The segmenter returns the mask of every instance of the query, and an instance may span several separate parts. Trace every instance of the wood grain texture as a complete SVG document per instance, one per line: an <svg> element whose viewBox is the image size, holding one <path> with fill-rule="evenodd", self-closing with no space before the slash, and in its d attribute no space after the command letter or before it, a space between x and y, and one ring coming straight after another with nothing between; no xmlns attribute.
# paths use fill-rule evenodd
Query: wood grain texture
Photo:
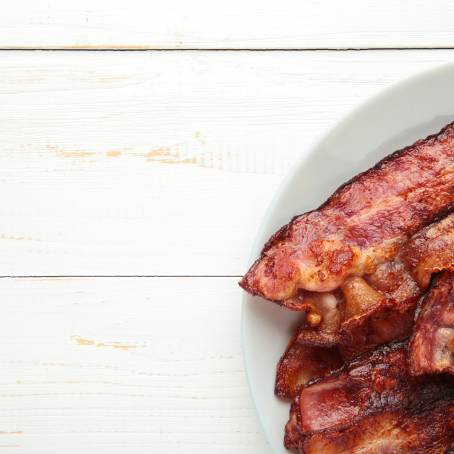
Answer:
<svg viewBox="0 0 454 454"><path fill-rule="evenodd" d="M292 161L303 153L322 131L353 106L397 80L453 59L454 51L373 51L369 52L271 52L130 52L5 52L1 54L0 93L0 119L2 126L2 144L0 148L0 275L241 275L246 268L250 249L266 207Z"/></svg>
<svg viewBox="0 0 454 454"><path fill-rule="evenodd" d="M267 450L247 388L240 346L240 290L233 278L115 278L85 279L0 279L0 293L2 297L2 315L0 335L0 363L2 371L0 397L0 448L8 445L13 453L79 454L83 452L110 453L222 453L265 454Z"/></svg>
<svg viewBox="0 0 454 454"><path fill-rule="evenodd" d="M171 0L163 1L131 0L127 2L119 0L80 0L76 2L65 0L20 0L4 3L0 20L0 48L74 48L78 49L109 48L126 49L189 48L280 48L437 47L454 46L454 32L452 25L454 14L454 3L448 0L440 0L434 3L423 0L403 0L398 2L391 0L345 0L341 2L332 0L289 0L283 3L269 0L234 0L213 2L208 0Z"/></svg>
<svg viewBox="0 0 454 454"><path fill-rule="evenodd" d="M0 116L2 139L0 150L0 275L240 275L246 269L250 248L265 209L285 173L319 133L357 103L399 79L453 59L454 51L292 52L0 52ZM2 314L0 337L0 452L44 454L94 452L101 454L131 453L264 454L268 452L247 388L240 346L240 291L234 278L118 278L0 279ZM167 2L62 0L28 2L20 1L5 4L0 22L0 48L121 49L202 48L441 47L454 46L453 3L444 0L435 7L424 1L293 1L285 5L269 2L219 2L171 0Z"/></svg>

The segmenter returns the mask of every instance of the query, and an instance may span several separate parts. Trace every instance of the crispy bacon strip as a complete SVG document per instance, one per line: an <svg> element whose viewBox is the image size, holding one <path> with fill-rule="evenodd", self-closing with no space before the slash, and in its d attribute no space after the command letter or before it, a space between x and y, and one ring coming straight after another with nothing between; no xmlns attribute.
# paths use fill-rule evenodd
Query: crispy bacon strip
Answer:
<svg viewBox="0 0 454 454"><path fill-rule="evenodd" d="M364 416L376 413L423 405L454 394L454 377L442 378L437 376L431 377L413 377L409 374L406 351L406 344L401 343L383 347L347 364L344 369L334 374L303 387L299 397L299 410L301 417L301 430L304 435L309 435L319 431L346 428Z"/></svg>
<svg viewBox="0 0 454 454"><path fill-rule="evenodd" d="M412 333L414 315L418 301L423 291L427 287L433 273L443 270L454 269L454 213L439 221L428 226L416 234L406 243L393 261L386 262L378 266L374 273L365 277L370 287L360 278L350 278L342 285L346 309L351 303L351 299L360 301L352 306L365 306L364 301L368 302L365 309L359 310L351 317L346 316L340 327L340 343L345 354L350 351L350 356L366 349L383 343L408 337ZM354 288L346 288L349 282L356 282ZM385 295L386 299L381 301L378 295ZM375 304L372 300L375 291Z"/></svg>
<svg viewBox="0 0 454 454"><path fill-rule="evenodd" d="M379 292L388 298L400 303L417 298L421 295L421 289L404 263L400 254L392 261L384 263L378 266L375 272L365 277L370 285ZM430 245L427 245L428 249L430 253ZM430 238L426 240L430 243ZM427 257L430 258L429 254Z"/></svg>
<svg viewBox="0 0 454 454"><path fill-rule="evenodd" d="M426 435L415 437L416 432L405 438L396 427L401 427L406 420L413 421L413 416L403 416L403 408L421 405L444 396L446 386L451 389L454 383L451 379L440 386L440 381L420 377L416 380L407 377L425 373L448 372L454 373L454 301L450 302L454 277L454 273L446 272L435 279L433 287L423 303L410 349L410 368L405 360L405 352L401 344L394 353L390 350L385 355L386 347L346 365L344 380L350 366L357 386L359 377L364 378L365 389L359 390L348 380L339 388L352 390L363 399L372 385L375 400L384 403L387 399L397 405L400 411L392 413L386 404L381 411L389 411L385 416L381 413L373 417L363 416L377 411L368 409L367 404L362 403L363 411L358 410L357 401L351 394L345 397L347 411L339 402L329 400L336 394L331 392L341 381L332 377L317 382L329 389L326 394L314 393L320 401L311 400L311 391L305 401L297 398L291 408L290 419L286 427L285 445L290 449L306 446L307 452L343 452L340 447L344 445L346 452L353 452L353 446L363 452L368 452L366 446L373 446L378 450L394 449L398 452L426 452ZM454 251L452 240L454 213L444 219L425 228L408 241L394 260L379 265L373 274L360 278L356 277L348 278L342 286L341 304L336 306L341 319L338 323L337 339L343 356L347 358L352 357L372 346L406 337L411 333L417 301L432 274L444 269L451 269ZM363 439L358 435L365 431L355 429L362 426L364 418L370 418L369 424L382 425L387 434L380 429L369 431L367 437ZM373 387L390 377L393 390L384 397ZM318 436L316 431L308 431L304 424L306 419L306 425L319 419L328 424ZM311 337L307 332L316 333L318 328L306 329L302 328L299 335L302 342ZM348 426L351 417L357 410L360 414L352 417L357 421L353 427ZM395 386L394 379L399 376L405 387ZM419 396L416 400L406 400L405 396ZM332 418L331 423L324 412L320 413L320 407ZM346 420L338 420L338 414L347 416ZM313 389L307 386L300 395ZM369 381L368 372L375 378ZM445 394L454 394L449 388ZM333 435L325 436L329 430ZM344 424L348 429L340 429Z"/></svg>
<svg viewBox="0 0 454 454"><path fill-rule="evenodd" d="M414 315L416 308L417 300L407 300L397 303L393 300L385 299L370 310L350 319L343 323L339 332L339 349L345 359L352 358L375 347L389 342L402 340L406 338L411 334L413 326Z"/></svg>
<svg viewBox="0 0 454 454"><path fill-rule="evenodd" d="M387 453L404 454L444 454L450 452L450 448L454 446L454 402L440 402L436 407L422 410L412 409L401 411L391 411L365 417L352 426L345 430L318 433L299 441L298 445L302 454L383 454ZM292 439L291 447L296 447Z"/></svg>
<svg viewBox="0 0 454 454"><path fill-rule="evenodd" d="M421 288L425 289L429 286L431 275L442 270L449 270L454 271L454 212L444 219L425 228L419 232L405 244L400 254L403 261Z"/></svg>
<svg viewBox="0 0 454 454"><path fill-rule="evenodd" d="M454 205L454 124L450 124L439 133L389 156L367 171L359 175L340 188L318 210L298 216L272 236L264 248L260 257L239 283L246 291L280 303L295 296L299 289L321 292L329 292L338 287L350 276L360 276L373 273L379 264L392 260L403 243L418 230L451 210Z"/></svg>
<svg viewBox="0 0 454 454"><path fill-rule="evenodd" d="M379 265L375 273L365 277L367 281L359 277L347 279L343 286L346 306L352 305L351 300L368 301L367 307L362 303L356 313L344 319L339 330L339 345L344 356L348 358L387 342L395 341L404 339L411 334L416 306L421 293L420 289L397 256L395 260ZM350 289L346 291L346 285L350 285ZM353 287L348 283L355 282Z"/></svg>
<svg viewBox="0 0 454 454"><path fill-rule="evenodd" d="M341 367L342 363L341 357L338 351L334 349L310 346L301 344L298 340L298 336L295 336L288 345L287 349L278 364L277 368L275 386L275 395L281 398L290 399L295 398L299 393L303 385L313 379L322 377L335 370Z"/></svg>
<svg viewBox="0 0 454 454"><path fill-rule="evenodd" d="M298 341L303 344L312 346L327 347L334 346L339 343L339 329L341 325L344 310L343 306L342 295L329 293L314 293L307 296L303 296L303 301L311 305L309 310L306 314L306 321L300 329L298 335Z"/></svg>
<svg viewBox="0 0 454 454"><path fill-rule="evenodd" d="M306 293L299 304L299 308L306 311L307 318L312 321L317 320L316 324L307 322L301 326L298 336L299 342L306 345L326 347L340 346L343 357L350 358L362 352L387 342L404 339L411 334L415 310L421 291L413 279L405 270L398 269L393 265L386 270L382 270L380 274L383 283L378 291L362 278L356 277L348 278L342 286L342 292L313 294Z"/></svg>
<svg viewBox="0 0 454 454"><path fill-rule="evenodd" d="M296 397L290 408L289 419L285 427L284 446L288 449L298 449L301 443L304 438L301 429L301 416L299 410L299 397Z"/></svg>
<svg viewBox="0 0 454 454"><path fill-rule="evenodd" d="M412 374L417 375L428 373L430 374L444 372L454 374L454 272L445 272L437 277L431 289L423 301L421 311L416 322L413 336L410 343L410 370Z"/></svg>
<svg viewBox="0 0 454 454"><path fill-rule="evenodd" d="M405 342L383 347L346 364L343 369L303 387L286 428L288 445L295 447L298 440L304 440L316 434L331 431L345 430L355 425L365 417L388 412L405 411L431 404L442 399L454 398L454 377L431 376L414 377L409 374Z"/></svg>
<svg viewBox="0 0 454 454"><path fill-rule="evenodd" d="M309 339L311 344L324 345L339 345L345 357L351 357L380 344L406 338L411 334L417 303L432 273L447 269L454 269L454 213L444 219L430 225L412 237L403 247L394 260L380 264L372 274L361 277L348 277L341 286L341 290L336 290L330 298L338 304L332 304L328 319L337 323L324 323L325 314L320 310L321 322L317 327L310 325L301 329L301 338ZM303 305L315 295L322 295L326 301L330 293L319 294L300 290L298 297L294 297L289 301L299 301L299 306L295 305L295 309L304 310Z"/></svg>

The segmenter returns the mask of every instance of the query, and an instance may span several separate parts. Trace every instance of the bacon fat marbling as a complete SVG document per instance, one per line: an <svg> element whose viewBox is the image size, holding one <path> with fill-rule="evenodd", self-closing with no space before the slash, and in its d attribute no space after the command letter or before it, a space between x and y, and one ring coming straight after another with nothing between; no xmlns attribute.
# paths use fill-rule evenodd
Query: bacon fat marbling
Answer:
<svg viewBox="0 0 454 454"><path fill-rule="evenodd" d="M359 175L338 189L319 209L296 217L287 225L274 234L265 246L260 257L241 280L240 284L246 291L280 303L295 296L299 289L328 292L340 286L348 276L360 276L373 273L378 265L392 259L406 240L420 229L450 211L454 205L454 124L449 124L440 132L392 154L367 171Z"/></svg>
<svg viewBox="0 0 454 454"><path fill-rule="evenodd" d="M411 371L414 375L439 373L443 372L454 374L454 272L444 272L436 278L430 290L422 302L421 310L415 324L414 331L410 344L410 361Z"/></svg>

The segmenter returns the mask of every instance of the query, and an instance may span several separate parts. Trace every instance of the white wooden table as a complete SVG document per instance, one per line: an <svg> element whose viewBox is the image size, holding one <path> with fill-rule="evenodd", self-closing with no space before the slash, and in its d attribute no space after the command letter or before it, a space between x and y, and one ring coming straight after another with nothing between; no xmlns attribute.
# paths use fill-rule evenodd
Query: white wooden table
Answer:
<svg viewBox="0 0 454 454"><path fill-rule="evenodd" d="M255 232L270 198L294 159L305 151L315 136L353 106L397 80L454 59L454 3L449 0L431 2L420 0L291 0L280 2L263 0L191 1L18 0L4 3L0 20L0 222L0 290L2 311L0 335L0 452L27 454L131 453L270 454L247 389L241 351L239 276L245 271Z"/></svg>

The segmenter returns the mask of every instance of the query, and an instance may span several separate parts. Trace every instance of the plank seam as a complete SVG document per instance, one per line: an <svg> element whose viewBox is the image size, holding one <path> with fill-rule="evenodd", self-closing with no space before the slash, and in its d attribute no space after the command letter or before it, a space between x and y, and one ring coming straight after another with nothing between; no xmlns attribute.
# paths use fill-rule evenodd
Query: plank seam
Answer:
<svg viewBox="0 0 454 454"><path fill-rule="evenodd" d="M71 51L72 52L241 52L245 51L254 52L350 52L373 51L410 51L433 50L454 50L454 46L424 47L339 47L301 48L154 48L148 47L138 48L134 47L128 48L102 47L97 48L93 47L39 47L35 48L23 47L0 47L0 51L16 51L31 52L38 51L61 52Z"/></svg>
<svg viewBox="0 0 454 454"><path fill-rule="evenodd" d="M0 275L0 279L40 279L45 278L54 279L77 278L239 278L243 277L240 275Z"/></svg>

